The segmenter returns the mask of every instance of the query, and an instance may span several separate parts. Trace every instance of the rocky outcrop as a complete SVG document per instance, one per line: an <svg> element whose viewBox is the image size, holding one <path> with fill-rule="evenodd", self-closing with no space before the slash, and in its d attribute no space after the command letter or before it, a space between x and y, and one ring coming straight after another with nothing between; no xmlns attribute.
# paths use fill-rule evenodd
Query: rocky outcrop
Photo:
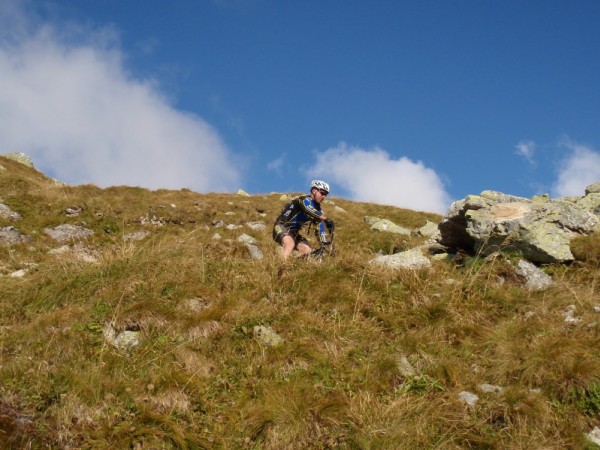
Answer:
<svg viewBox="0 0 600 450"><path fill-rule="evenodd" d="M594 210L584 206L583 199L599 194L589 192L585 197L572 200L563 198L551 199L547 196L540 196L529 199L505 194L493 191L485 191L478 195L470 195L459 201L453 203L439 225L440 235L437 239L438 243L454 251L462 250L471 253L486 255L499 251L519 253L527 260L537 263L558 263L571 261L574 259L569 247L570 240L576 236L593 232L599 225L600 221Z"/></svg>
<svg viewBox="0 0 600 450"><path fill-rule="evenodd" d="M14 152L12 153L8 153L1 156L14 160L31 168L35 168L33 162L30 157L26 154L21 152Z"/></svg>
<svg viewBox="0 0 600 450"><path fill-rule="evenodd" d="M377 257L371 261L371 264L386 267L392 269L416 269L427 268L431 266L431 261L418 249L413 249L390 255L382 255Z"/></svg>

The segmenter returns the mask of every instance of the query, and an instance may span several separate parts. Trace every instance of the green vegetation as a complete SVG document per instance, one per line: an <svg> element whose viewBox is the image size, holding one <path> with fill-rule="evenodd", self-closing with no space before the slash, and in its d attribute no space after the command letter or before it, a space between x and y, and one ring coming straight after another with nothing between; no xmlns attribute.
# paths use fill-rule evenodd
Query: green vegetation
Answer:
<svg viewBox="0 0 600 450"><path fill-rule="evenodd" d="M362 219L366 215L385 217L409 229L440 219L436 215L334 198L324 208L336 222L337 257L319 263L294 258L282 264L269 227L283 205L278 195L241 196L121 187L63 186L15 162L0 157L0 200L23 217L18 223L0 219L0 228L13 225L33 241L0 248L0 437L10 448L263 449L330 448L363 449L433 448L585 448L585 434L600 423L600 333L594 308L600 304L597 235L577 240L573 247L579 261L569 266L546 267L556 283L543 293L526 291L502 259L435 261L430 270L392 272L368 265L376 252L415 247L425 238L371 232ZM66 223L85 226L95 233L80 244L95 256L95 262L85 262L74 252L48 253L63 245L53 241L42 229ZM125 352L111 346L104 335L107 326L139 332L140 345ZM242 232L255 237L266 258L255 262L237 238ZM271 327L284 341L280 346L265 346L252 330L259 325ZM480 396L476 406L465 405L457 395L466 390ZM565 324L562 312L574 304L579 323ZM147 230L150 234L141 241L127 241L127 233ZM503 387L502 392L482 393L477 387L486 383ZM268 229L254 232L245 223L264 220ZM234 230L213 226L218 221L243 226ZM66 208L81 207L80 216L66 217ZM23 277L9 276L21 268L27 271ZM155 217L160 225L142 223Z"/></svg>

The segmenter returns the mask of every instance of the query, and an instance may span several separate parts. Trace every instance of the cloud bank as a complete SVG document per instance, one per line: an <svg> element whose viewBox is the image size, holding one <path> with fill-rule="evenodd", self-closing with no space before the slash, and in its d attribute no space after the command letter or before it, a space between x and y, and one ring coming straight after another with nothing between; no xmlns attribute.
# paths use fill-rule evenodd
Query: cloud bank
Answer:
<svg viewBox="0 0 600 450"><path fill-rule="evenodd" d="M443 213L446 211L451 202L451 198L445 190L441 179L433 169L427 167L420 161L414 162L404 156L394 161L385 150L376 147L367 150L356 147L351 147L342 142L336 147L316 154L316 163L306 171L306 175L313 178L320 177L333 184L332 188L341 187L353 200L392 205L416 210Z"/></svg>
<svg viewBox="0 0 600 450"><path fill-rule="evenodd" d="M552 188L553 194L557 196L579 196L584 195L585 189L588 185L600 180L600 154L589 147L578 143L568 138L564 138L560 144L568 150L568 155L558 167L558 176Z"/></svg>
<svg viewBox="0 0 600 450"><path fill-rule="evenodd" d="M119 185L134 185L152 188L189 188L200 191L226 191L234 189L238 183L239 174L231 160L232 156L215 129L199 117L175 109L154 81L134 78L128 71L114 32L110 29L94 30L71 29L68 34L49 24L32 24L33 19L25 16L13 2L0 1L0 130L0 153L24 152L30 155L38 169L68 183L93 183L100 186Z"/></svg>

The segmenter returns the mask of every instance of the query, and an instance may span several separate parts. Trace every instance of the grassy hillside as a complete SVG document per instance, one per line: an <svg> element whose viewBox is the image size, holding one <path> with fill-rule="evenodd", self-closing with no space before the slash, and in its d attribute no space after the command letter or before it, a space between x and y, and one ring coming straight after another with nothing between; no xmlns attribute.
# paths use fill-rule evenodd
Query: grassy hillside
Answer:
<svg viewBox="0 0 600 450"><path fill-rule="evenodd" d="M282 264L271 236L271 224L284 204L279 194L246 196L120 187L63 186L16 162L0 157L0 201L23 216L17 223L0 218L0 228L14 226L32 241L0 248L0 439L7 448L260 449L340 448L352 449L446 448L594 448L584 435L600 423L600 311L600 238L596 235L574 241L573 249L579 260L570 266L546 266L556 283L544 292L528 292L504 258L482 260L466 256L452 261L435 261L429 270L392 272L368 265L377 252L389 253L418 245L425 239L372 232L362 219L366 215L384 217L412 230L439 216L332 197L323 209L336 221L336 257L319 262L294 259ZM57 243L42 230L63 224L82 225L95 233L79 243ZM138 334L139 345L125 350L112 347L105 337L106 328ZM243 233L253 236L265 257L257 262L236 238ZM259 325L277 334L282 343L271 346L254 331ZM480 398L472 407L460 399L463 390ZM268 225L264 231L254 231L245 224L260 221ZM129 232L148 231L143 240L128 240ZM67 208L82 210L78 216L66 215ZM496 393L482 390L484 384L497 386ZM569 307L576 320L564 322ZM242 226L235 230L218 224Z"/></svg>

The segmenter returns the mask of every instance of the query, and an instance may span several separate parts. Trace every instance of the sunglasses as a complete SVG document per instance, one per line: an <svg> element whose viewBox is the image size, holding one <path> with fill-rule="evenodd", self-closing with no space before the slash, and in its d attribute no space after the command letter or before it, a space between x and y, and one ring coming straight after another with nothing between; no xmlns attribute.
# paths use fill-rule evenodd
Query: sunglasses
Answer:
<svg viewBox="0 0 600 450"><path fill-rule="evenodd" d="M318 191L322 194L320 195L327 196L328 194L328 192L320 189Z"/></svg>

